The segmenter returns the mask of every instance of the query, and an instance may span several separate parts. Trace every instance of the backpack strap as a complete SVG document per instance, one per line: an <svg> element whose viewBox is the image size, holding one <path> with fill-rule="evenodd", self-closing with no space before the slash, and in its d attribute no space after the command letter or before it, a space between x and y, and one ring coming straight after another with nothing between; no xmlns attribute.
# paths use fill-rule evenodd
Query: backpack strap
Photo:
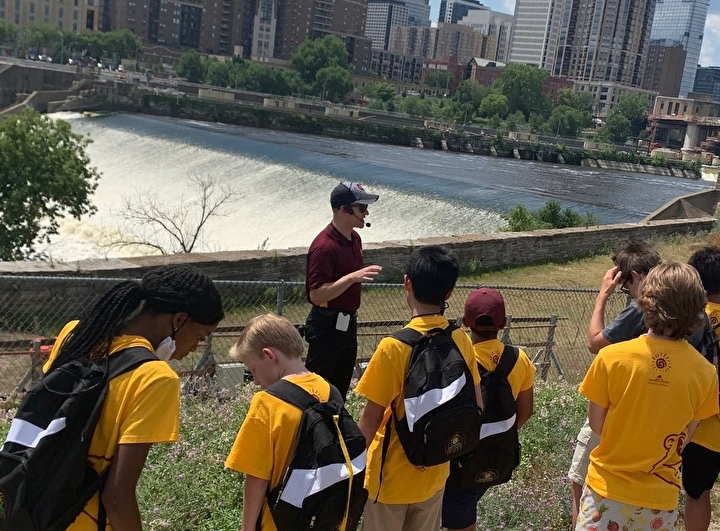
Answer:
<svg viewBox="0 0 720 531"><path fill-rule="evenodd" d="M280 379L264 389L265 392L280 399L294 406L302 411L310 408L320 401L309 393L299 385L285 379ZM335 404L343 405L343 401L339 391L334 385L330 384L330 394L328 402Z"/></svg>
<svg viewBox="0 0 720 531"><path fill-rule="evenodd" d="M156 361L160 359L150 350L144 347L130 347L116 352L107 357L108 380L115 378L136 368L148 361ZM98 531L105 531L107 524L107 514L103 503L101 494L106 480L109 475L109 467L102 475L102 486L98 494L99 501L97 527Z"/></svg>
<svg viewBox="0 0 720 531"><path fill-rule="evenodd" d="M391 337L413 348L419 341L422 338L423 334L411 328L405 328L402 329L391 334Z"/></svg>
<svg viewBox="0 0 720 531"><path fill-rule="evenodd" d="M519 349L511 345L505 345L503 352L497 366L496 367L495 372L500 372L507 377L513 369L519 357Z"/></svg>
<svg viewBox="0 0 720 531"><path fill-rule="evenodd" d="M136 368L148 361L155 361L160 359L151 351L144 347L130 347L121 350L108 356L108 371L109 379L112 379Z"/></svg>

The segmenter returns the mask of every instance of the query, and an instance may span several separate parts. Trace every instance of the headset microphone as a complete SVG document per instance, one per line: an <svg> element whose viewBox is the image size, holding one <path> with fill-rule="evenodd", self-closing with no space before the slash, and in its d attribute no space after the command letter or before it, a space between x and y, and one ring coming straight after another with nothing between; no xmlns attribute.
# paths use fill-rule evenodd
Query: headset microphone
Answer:
<svg viewBox="0 0 720 531"><path fill-rule="evenodd" d="M353 210L352 206L345 206L344 208L348 214L352 215L362 222L366 225L364 226L368 228L371 227L371 223L368 222L364 222L364 220L356 215Z"/></svg>

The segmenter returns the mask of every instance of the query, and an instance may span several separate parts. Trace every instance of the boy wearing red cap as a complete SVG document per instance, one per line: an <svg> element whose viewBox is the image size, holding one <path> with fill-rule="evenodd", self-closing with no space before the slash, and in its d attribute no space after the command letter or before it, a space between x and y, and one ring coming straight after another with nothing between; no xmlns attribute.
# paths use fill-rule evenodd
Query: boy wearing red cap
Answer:
<svg viewBox="0 0 720 531"><path fill-rule="evenodd" d="M504 300L499 291L491 288L483 287L472 292L466 300L462 323L470 329L476 361L489 371L495 370L503 353L505 345L497 338L499 331L506 325L506 313ZM442 526L449 531L457 530L474 531L477 517L477 504L489 487L468 489L455 486L448 480L444 491L442 510ZM533 413L533 386L536 369L534 365L522 349L518 349L519 353L517 360L508 378L517 407L517 428L520 429Z"/></svg>

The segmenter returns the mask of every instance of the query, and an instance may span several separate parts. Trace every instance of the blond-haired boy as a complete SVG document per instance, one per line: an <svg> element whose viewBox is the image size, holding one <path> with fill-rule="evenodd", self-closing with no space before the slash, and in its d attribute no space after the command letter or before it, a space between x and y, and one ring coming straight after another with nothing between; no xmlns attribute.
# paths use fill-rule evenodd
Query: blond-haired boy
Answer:
<svg viewBox="0 0 720 531"><path fill-rule="evenodd" d="M575 530L623 528L640 529L676 529L678 493L681 485L680 454L686 441L690 439L698 422L718 412L718 379L715 370L685 339L701 325L706 298L698 273L688 264L665 262L654 267L639 286L637 303L643 314L649 332L632 340L608 346L600 350L579 388L580 393L589 399L589 419L592 430L600 436L600 443L592 453Z"/></svg>
<svg viewBox="0 0 720 531"><path fill-rule="evenodd" d="M303 411L263 390L254 395L247 414L225 463L226 467L245 474L241 531L255 531L259 520L261 530L277 531L267 501L267 492L281 484L283 475L292 458L293 446ZM254 382L264 388L283 378L299 386L321 402L327 402L330 396L330 384L320 376L307 370L301 358L303 351L303 341L293 324L284 318L271 313L253 318L247 325L231 352L232 356L244 363L253 376Z"/></svg>

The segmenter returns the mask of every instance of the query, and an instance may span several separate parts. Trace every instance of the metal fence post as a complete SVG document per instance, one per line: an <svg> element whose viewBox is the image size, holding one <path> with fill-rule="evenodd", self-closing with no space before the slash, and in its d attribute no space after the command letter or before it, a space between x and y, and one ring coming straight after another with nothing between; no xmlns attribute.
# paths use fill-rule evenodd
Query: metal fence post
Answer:
<svg viewBox="0 0 720 531"><path fill-rule="evenodd" d="M281 316L283 311L284 304L285 286L285 281L281 279L277 287L276 313L277 315Z"/></svg>

